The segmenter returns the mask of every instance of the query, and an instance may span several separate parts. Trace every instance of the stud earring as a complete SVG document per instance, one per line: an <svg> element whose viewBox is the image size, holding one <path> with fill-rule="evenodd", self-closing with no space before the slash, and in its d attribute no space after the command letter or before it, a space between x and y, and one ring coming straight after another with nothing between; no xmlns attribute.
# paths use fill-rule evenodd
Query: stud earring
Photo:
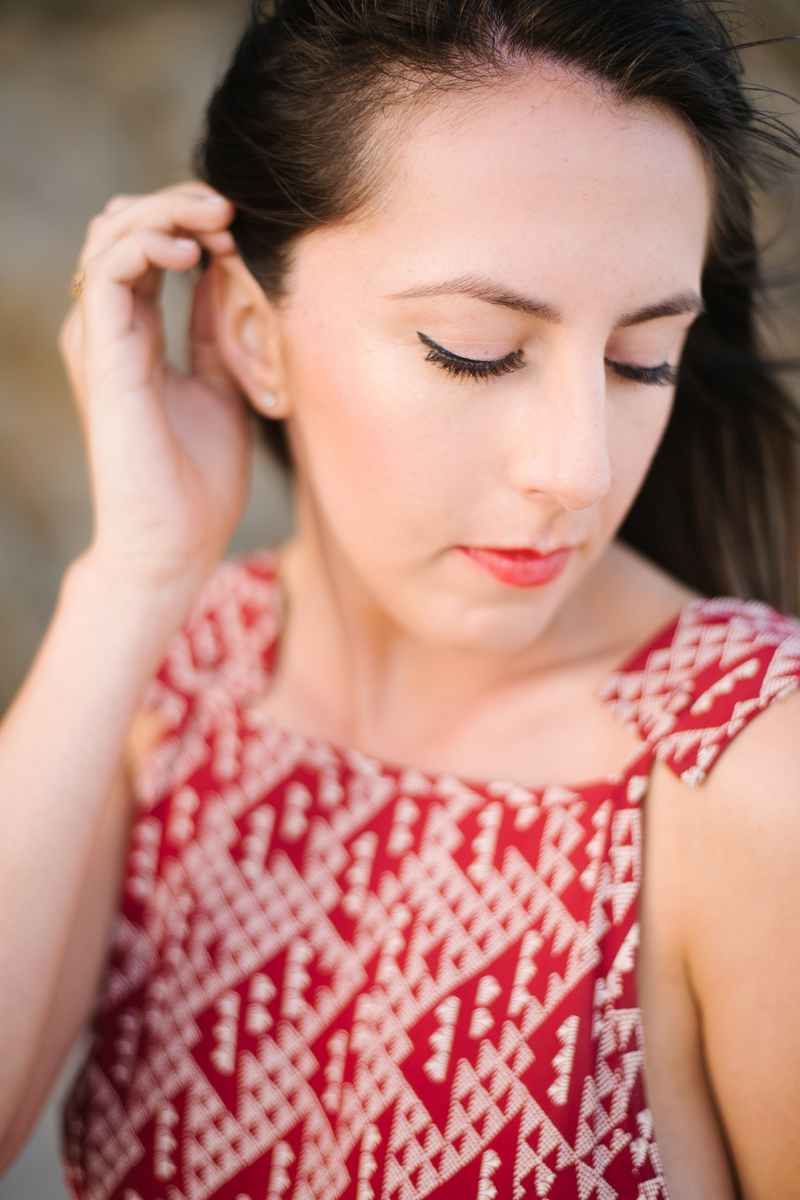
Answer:
<svg viewBox="0 0 800 1200"><path fill-rule="evenodd" d="M274 410L278 404L278 398L273 392L265 392L262 396L262 404L265 409L270 410Z"/></svg>

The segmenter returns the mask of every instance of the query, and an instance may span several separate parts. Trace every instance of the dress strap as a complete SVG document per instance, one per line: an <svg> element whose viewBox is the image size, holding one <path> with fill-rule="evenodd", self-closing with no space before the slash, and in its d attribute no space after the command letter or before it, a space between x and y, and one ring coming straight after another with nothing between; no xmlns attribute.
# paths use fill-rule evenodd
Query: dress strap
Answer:
<svg viewBox="0 0 800 1200"><path fill-rule="evenodd" d="M155 680L185 700L224 689L238 702L263 690L269 677L280 627L280 593L277 578L277 554L270 549L240 559L224 561L204 589L185 626L172 642Z"/></svg>
<svg viewBox="0 0 800 1200"><path fill-rule="evenodd" d="M758 713L800 687L800 622L760 602L724 598L694 601L684 607L678 618L602 684L599 697L629 729L640 736L652 755L668 765L688 786L702 784L724 748Z"/></svg>
<svg viewBox="0 0 800 1200"><path fill-rule="evenodd" d="M237 769L237 707L267 690L275 659L282 618L277 552L266 549L242 559L223 562L204 589L188 621L171 643L164 662L145 693L142 708L159 719L160 739L137 776L137 794L141 804L149 807L156 803L176 773L176 758L181 755L194 767L210 752L212 742L216 759L227 756L231 778Z"/></svg>

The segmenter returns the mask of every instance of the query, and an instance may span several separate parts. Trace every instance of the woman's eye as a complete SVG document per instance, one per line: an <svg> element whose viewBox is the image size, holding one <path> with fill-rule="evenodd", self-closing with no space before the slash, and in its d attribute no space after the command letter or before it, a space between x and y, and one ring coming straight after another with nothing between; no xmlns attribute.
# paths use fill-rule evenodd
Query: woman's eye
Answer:
<svg viewBox="0 0 800 1200"><path fill-rule="evenodd" d="M457 354L439 345L422 332L418 332L419 339L429 350L424 360L439 367L455 378L468 377L475 379L486 379L503 375L520 369L526 364L521 350L516 350L500 359L490 360L471 359ZM606 365L613 373L623 380L648 386L675 386L679 374L676 368L667 363L652 368L635 366L631 364L606 359Z"/></svg>
<svg viewBox="0 0 800 1200"><path fill-rule="evenodd" d="M518 350L496 360L479 360L463 357L443 348L419 331L417 337L429 349L424 361L432 363L456 378L465 377L476 379L486 379L503 375L518 370L526 364L522 352Z"/></svg>
<svg viewBox="0 0 800 1200"><path fill-rule="evenodd" d="M606 366L621 379L632 382L652 386L674 386L678 380L678 369L666 363L650 368L641 367L606 359Z"/></svg>

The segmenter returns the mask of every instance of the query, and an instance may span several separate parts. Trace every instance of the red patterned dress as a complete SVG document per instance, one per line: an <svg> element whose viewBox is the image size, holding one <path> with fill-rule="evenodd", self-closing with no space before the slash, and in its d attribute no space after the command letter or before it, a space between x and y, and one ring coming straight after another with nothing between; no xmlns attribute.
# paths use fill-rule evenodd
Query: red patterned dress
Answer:
<svg viewBox="0 0 800 1200"><path fill-rule="evenodd" d="M509 781L484 784L387 765L284 726L247 705L267 687L279 629L279 599L273 554L222 566L149 692L148 704L160 709L171 729L151 755L139 783L141 811L133 831L125 889L92 1050L66 1110L66 1147L71 1188L80 1200L397 1200L665 1198L666 1194L646 1096L635 966L641 853L641 804L654 758L662 759L690 785L700 785L723 748L753 716L800 683L800 625L757 602L699 601L602 686L602 699L643 740L622 774L587 786L529 789Z"/></svg>

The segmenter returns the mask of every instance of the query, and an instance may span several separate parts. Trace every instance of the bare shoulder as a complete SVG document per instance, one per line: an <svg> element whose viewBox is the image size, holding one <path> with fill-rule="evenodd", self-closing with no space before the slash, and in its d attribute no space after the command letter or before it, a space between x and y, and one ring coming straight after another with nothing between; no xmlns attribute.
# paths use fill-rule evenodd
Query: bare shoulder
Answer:
<svg viewBox="0 0 800 1200"><path fill-rule="evenodd" d="M742 852L750 859L759 845L793 830L800 832L800 693L800 688L764 708L728 745L704 784L696 788L685 786L670 770L658 770L655 775L650 804L672 809L684 821L713 833L716 841L730 853ZM758 841L740 845L738 840L745 832L750 839L758 832Z"/></svg>
<svg viewBox="0 0 800 1200"><path fill-rule="evenodd" d="M667 957L681 963L696 1010L709 1085L744 1198L800 1197L800 1018L797 1004L800 982L800 691L771 705L748 724L728 746L704 785L690 789L664 767L656 768L646 814L646 881L644 913Z"/></svg>
<svg viewBox="0 0 800 1200"><path fill-rule="evenodd" d="M706 789L710 796L739 802L752 819L773 824L779 816L800 823L800 737L800 688L774 702L747 725L730 744L709 779Z"/></svg>

